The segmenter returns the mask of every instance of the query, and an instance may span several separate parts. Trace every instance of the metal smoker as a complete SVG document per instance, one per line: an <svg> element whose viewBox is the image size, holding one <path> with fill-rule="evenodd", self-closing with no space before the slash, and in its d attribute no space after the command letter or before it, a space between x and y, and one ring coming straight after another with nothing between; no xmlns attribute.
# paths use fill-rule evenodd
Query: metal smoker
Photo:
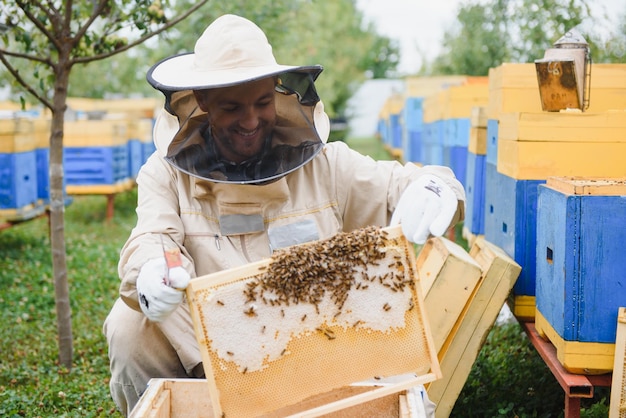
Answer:
<svg viewBox="0 0 626 418"><path fill-rule="evenodd" d="M543 111L558 111L566 109L579 109L584 112L589 107L590 95L591 63L591 58L589 45L582 35L576 30L572 29L554 43L553 48L547 49L543 58L535 61L536 70Z"/></svg>

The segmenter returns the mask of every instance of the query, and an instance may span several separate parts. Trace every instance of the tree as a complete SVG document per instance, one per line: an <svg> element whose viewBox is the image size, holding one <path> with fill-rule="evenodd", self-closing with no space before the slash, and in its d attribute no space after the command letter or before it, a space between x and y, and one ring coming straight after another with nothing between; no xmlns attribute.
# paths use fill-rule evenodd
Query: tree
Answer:
<svg viewBox="0 0 626 418"><path fill-rule="evenodd" d="M16 0L10 4L5 3L0 11L0 22L5 30L2 36L5 45L0 50L0 60L17 83L52 113L50 144L50 230L59 344L59 360L61 365L71 371L73 352L71 313L66 266L66 253L64 229L64 200L63 143L64 119L70 74L75 65L101 60L131 49L183 20L203 5L209 0L200 0L184 12L172 18L166 16L164 5L160 0ZM30 71L21 70L24 61L31 63ZM135 39L128 41L127 34Z"/></svg>
<svg viewBox="0 0 626 418"><path fill-rule="evenodd" d="M443 51L430 66L422 69L422 73L431 74L450 74L487 75L490 68L494 68L505 62L532 62L543 57L544 51L550 47L569 30L576 27L586 20L592 18L588 0L490 0L484 1L474 0L462 4L458 12L458 23L444 33Z"/></svg>
<svg viewBox="0 0 626 418"><path fill-rule="evenodd" d="M252 20L263 29L272 45L277 60L282 63L297 64L322 64L325 69L316 84L330 117L341 116L349 98L360 82L368 78L383 78L393 75L399 60L399 49L396 43L377 33L372 25L366 26L362 14L356 9L354 0L262 0L253 2L246 0L233 0L226 2L214 2L210 8L191 16L181 24L138 47L105 61L79 67L72 74L71 92L72 96L104 97L105 92L132 92L138 94L155 94L154 90L145 82L145 72L152 63L172 54L191 51L198 37L211 21L225 13L237 14ZM103 81L96 85L92 82L95 77Z"/></svg>

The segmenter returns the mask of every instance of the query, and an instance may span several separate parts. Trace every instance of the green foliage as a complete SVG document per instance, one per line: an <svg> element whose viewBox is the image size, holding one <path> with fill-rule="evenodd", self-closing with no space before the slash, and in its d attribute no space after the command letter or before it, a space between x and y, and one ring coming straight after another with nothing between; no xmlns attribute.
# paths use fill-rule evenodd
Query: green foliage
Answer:
<svg viewBox="0 0 626 418"><path fill-rule="evenodd" d="M510 322L494 326L488 336L471 371L467 381L452 410L451 417L513 417L517 418L540 417L562 417L564 406L564 391L532 345L525 333L517 322ZM581 417L586 418L604 417L608 416L607 398L611 395L607 388L596 388L594 398L581 400Z"/></svg>
<svg viewBox="0 0 626 418"><path fill-rule="evenodd" d="M117 94L151 95L155 93L145 80L146 73L151 65L170 55L192 51L198 37L215 18L227 13L237 14L252 20L266 32L278 61L282 63L298 65L322 64L326 68L316 85L331 117L344 115L347 102L357 87L366 77L381 78L393 74L399 61L399 49L396 42L377 34L373 26L365 27L362 16L355 6L355 0L266 0L253 2L242 0L224 2L215 2L201 13L196 13L150 42L106 60L73 67L69 88L70 96L99 98ZM93 38L87 34L79 50L86 55L114 49L116 45L121 45L122 39L115 37L106 37L104 41ZM179 13L189 8L192 1L177 1L173 7ZM172 12L163 5L161 11Z"/></svg>
<svg viewBox="0 0 626 418"><path fill-rule="evenodd" d="M494 68L505 62L532 62L543 57L545 50L549 48L570 29L577 28L589 43L593 62L622 62L626 49L624 38L624 29L608 38L599 38L598 28L603 26L600 16L593 16L588 0L519 0L515 1L499 0L472 0L462 3L458 11L456 24L444 32L442 53L431 63L424 66L420 72L424 74L458 74L482 76L487 75L490 68ZM620 11L625 17L626 11Z"/></svg>

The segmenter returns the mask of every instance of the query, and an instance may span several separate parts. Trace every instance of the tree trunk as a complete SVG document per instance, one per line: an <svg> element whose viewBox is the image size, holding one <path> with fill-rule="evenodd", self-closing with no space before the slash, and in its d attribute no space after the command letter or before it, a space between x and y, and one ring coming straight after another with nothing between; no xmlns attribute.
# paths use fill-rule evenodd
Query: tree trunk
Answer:
<svg viewBox="0 0 626 418"><path fill-rule="evenodd" d="M69 69L65 70L58 70L56 75L51 127L50 150L50 227L52 262L55 290L55 301L56 305L59 351L59 363L70 371L72 366L73 350L72 324L69 287L67 275L64 222L65 202L64 189L63 138Z"/></svg>

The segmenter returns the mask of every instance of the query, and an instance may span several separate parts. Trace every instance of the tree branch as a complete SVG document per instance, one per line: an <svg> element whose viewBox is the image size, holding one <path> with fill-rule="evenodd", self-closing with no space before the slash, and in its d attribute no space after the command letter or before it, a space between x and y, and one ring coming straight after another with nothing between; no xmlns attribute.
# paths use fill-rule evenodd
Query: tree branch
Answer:
<svg viewBox="0 0 626 418"><path fill-rule="evenodd" d="M4 65L17 82L31 94L36 98L45 106L51 110L53 110L53 106L51 102L45 97L41 95L28 84L20 75L18 70L13 67L6 59L4 50L0 50L0 60Z"/></svg>
<svg viewBox="0 0 626 418"><path fill-rule="evenodd" d="M43 58L38 56L15 52L10 51L0 48L0 54L13 57L27 59L27 60L36 61L45 64L49 66L52 66L52 64L48 58Z"/></svg>
<svg viewBox="0 0 626 418"><path fill-rule="evenodd" d="M22 0L16 0L17 4L27 17L57 49L60 49L60 43L55 37L53 33L49 32L46 28L33 14L26 10L26 3ZM38 8L44 9L43 4L38 4ZM50 15L46 13L49 18L53 21Z"/></svg>
<svg viewBox="0 0 626 418"><path fill-rule="evenodd" d="M120 48L110 52L92 56L74 58L71 62L71 64L83 64L107 58L109 57L128 50L138 45L172 27L181 21L185 19L194 12L210 0L201 0L190 9L156 30L147 34Z"/></svg>
<svg viewBox="0 0 626 418"><path fill-rule="evenodd" d="M108 0L100 0L97 7L96 7L91 15L84 25L81 26L76 33L74 39L78 40L82 38L85 34L89 28L98 17L103 10ZM70 23L71 15L66 17L66 21Z"/></svg>

